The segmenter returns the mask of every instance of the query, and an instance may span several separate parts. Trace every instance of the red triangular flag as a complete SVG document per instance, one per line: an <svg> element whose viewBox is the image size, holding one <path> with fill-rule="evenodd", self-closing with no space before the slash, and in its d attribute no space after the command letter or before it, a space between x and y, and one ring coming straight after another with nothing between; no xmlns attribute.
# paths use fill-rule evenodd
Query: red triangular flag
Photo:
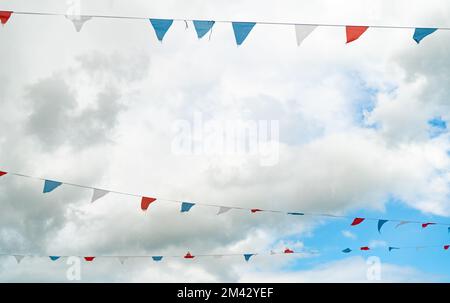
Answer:
<svg viewBox="0 0 450 303"><path fill-rule="evenodd" d="M450 247L450 245L445 245L444 248L446 250L448 250Z"/></svg>
<svg viewBox="0 0 450 303"><path fill-rule="evenodd" d="M346 26L346 29L347 43L349 43L358 39L368 28L368 26Z"/></svg>
<svg viewBox="0 0 450 303"><path fill-rule="evenodd" d="M0 177L6 175L7 173L8 172L0 171Z"/></svg>
<svg viewBox="0 0 450 303"><path fill-rule="evenodd" d="M259 209L251 209L252 214L253 213L260 212L263 210Z"/></svg>
<svg viewBox="0 0 450 303"><path fill-rule="evenodd" d="M434 225L437 223L423 223L422 226L422 228L425 228L429 226L430 225Z"/></svg>
<svg viewBox="0 0 450 303"><path fill-rule="evenodd" d="M284 252L286 254L290 254L294 253L294 251L288 248L286 248Z"/></svg>
<svg viewBox="0 0 450 303"><path fill-rule="evenodd" d="M3 25L7 23L13 12L9 11L0 11L0 21L2 25L3 23Z"/></svg>
<svg viewBox="0 0 450 303"><path fill-rule="evenodd" d="M364 218L355 218L352 223L351 226L355 226L360 224L366 219Z"/></svg>
<svg viewBox="0 0 450 303"><path fill-rule="evenodd" d="M151 203L155 202L157 200L156 198L146 197L142 197L141 204L141 209L144 211L146 211Z"/></svg>
<svg viewBox="0 0 450 303"><path fill-rule="evenodd" d="M190 254L192 253L188 252L184 257L186 259L192 259L196 257Z"/></svg>
<svg viewBox="0 0 450 303"><path fill-rule="evenodd" d="M85 260L89 262L91 262L96 258L94 257L84 257Z"/></svg>
<svg viewBox="0 0 450 303"><path fill-rule="evenodd" d="M360 250L365 251L371 250L370 249L370 248L366 246L362 247L361 246Z"/></svg>

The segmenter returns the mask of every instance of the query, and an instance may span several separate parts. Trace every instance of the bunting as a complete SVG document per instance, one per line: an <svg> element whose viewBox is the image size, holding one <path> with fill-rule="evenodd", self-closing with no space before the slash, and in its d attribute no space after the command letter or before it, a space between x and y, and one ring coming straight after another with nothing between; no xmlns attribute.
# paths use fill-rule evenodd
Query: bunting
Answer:
<svg viewBox="0 0 450 303"><path fill-rule="evenodd" d="M88 189L92 190L92 194L91 203L111 193L124 196L139 197L141 202L140 208L145 212L151 204L158 200L180 204L181 204L181 213L189 212L193 206L200 205L200 206L218 208L217 216L227 213L231 210L241 210L248 211L252 214L263 212L275 213L296 216L326 217L327 218L351 219L351 226L356 226L367 220L377 221L377 226L378 232L381 232L381 228L388 222L397 222L395 229L406 224L420 224L423 229L431 225L440 225L446 226L448 234L450 231L450 223L426 222L375 218L353 217L338 215L319 213L312 213L275 210L256 208L250 208L221 205L217 205L206 203L202 203L180 202L179 200L158 198L139 194L122 192L118 191L102 189L94 187L72 183L67 183L59 181L41 178L12 172L8 172L0 170L0 177L2 176L9 175L17 177L34 179L39 180L44 180L44 186L43 193L50 193L63 184L84 189Z"/></svg>
<svg viewBox="0 0 450 303"><path fill-rule="evenodd" d="M300 46L305 39L317 28L317 25L295 25L295 29L296 39L297 45Z"/></svg>
<svg viewBox="0 0 450 303"><path fill-rule="evenodd" d="M196 257L194 256L189 252L183 257L186 259L193 259Z"/></svg>
<svg viewBox="0 0 450 303"><path fill-rule="evenodd" d="M369 27L395 29L414 29L413 39L418 44L426 37L438 30L450 30L450 27L425 28L414 26L380 25L381 24L371 25L355 26L338 24L316 23L308 23L270 22L263 21L259 22L238 22L230 20L195 20L186 18L178 19L164 19L144 17L128 16L96 15L97 16L81 15L68 15L55 13L51 13L18 11L14 12L8 11L0 11L0 20L3 25L7 23L12 14L21 15L58 16L64 16L73 23L76 31L80 32L86 22L93 18L112 19L145 20L150 20L152 26L159 41L162 42L164 37L172 25L174 21L185 23L187 28L188 21L192 22L199 39L203 37L209 32L211 33L213 26L217 23L231 23L237 45L241 45L245 40L256 24L265 24L289 26L294 26L295 30L297 45L301 45L304 40L319 26L328 27L345 27L346 37L347 44L360 38L366 31Z"/></svg>
<svg viewBox="0 0 450 303"><path fill-rule="evenodd" d="M91 203L93 203L103 197L109 193L110 192L105 190L99 189L93 189L93 195L91 199Z"/></svg>
<svg viewBox="0 0 450 303"><path fill-rule="evenodd" d="M247 263L251 258L252 257L256 254L244 254L244 258Z"/></svg>
<svg viewBox="0 0 450 303"><path fill-rule="evenodd" d="M147 210L151 203L155 202L157 200L156 198L146 197L142 197L141 202L141 208L144 212L145 211Z"/></svg>
<svg viewBox="0 0 450 303"><path fill-rule="evenodd" d="M195 205L195 203L183 202L182 203L181 208L181 212L189 212L191 208Z"/></svg>
<svg viewBox="0 0 450 303"><path fill-rule="evenodd" d="M347 44L356 40L370 27L366 26L346 26L346 28Z"/></svg>
<svg viewBox="0 0 450 303"><path fill-rule="evenodd" d="M159 41L162 42L164 37L169 29L173 23L173 20L171 19L150 19L151 24Z"/></svg>
<svg viewBox="0 0 450 303"><path fill-rule="evenodd" d="M364 218L355 218L351 224L351 226L355 226L360 224L366 219Z"/></svg>
<svg viewBox="0 0 450 303"><path fill-rule="evenodd" d="M66 18L72 22L75 28L76 32L80 32L86 22L92 19L92 17L90 16L72 15L66 15Z"/></svg>
<svg viewBox="0 0 450 303"><path fill-rule="evenodd" d="M250 32L256 24L255 22L232 22L232 25L235 37L236 43L238 46L242 44L245 40L249 34Z"/></svg>
<svg viewBox="0 0 450 303"><path fill-rule="evenodd" d="M212 257L217 258L242 256L244 257L244 261L249 262L253 256L261 255L264 256L299 255L308 256L319 255L321 252L314 250L307 250L295 251L289 248L277 252L272 250L268 253L256 253L258 252L238 254L234 253L210 254L201 254L195 255L188 251L185 255L165 255L167 256L159 255L126 255L112 256L108 255L86 256L73 256L86 260L84 261L90 263L97 259L102 258L109 259L113 258L118 260L121 264L125 264L126 261L133 258L148 259L156 262L160 262L167 258L191 259ZM10 256L14 258L18 264L26 257L39 258L48 258L54 262L64 258L69 258L69 255L64 256L60 255L45 256L39 255L7 254L0 254L0 256ZM450 250L450 244L443 245L417 246L412 247L410 246L406 247L388 246L387 249L390 252L394 250L413 249L420 250L418 249L433 248L448 251ZM348 254L357 250L364 251L376 250L378 248L367 246L362 246L357 249L347 248L344 249L340 252ZM379 246L378 249L382 249Z"/></svg>
<svg viewBox="0 0 450 303"><path fill-rule="evenodd" d="M5 25L7 23L11 16L13 12L11 11L0 11L0 21L2 25Z"/></svg>
<svg viewBox="0 0 450 303"><path fill-rule="evenodd" d="M227 207L222 207L224 206L220 207L218 212L217 215L223 214L231 210L233 208Z"/></svg>
<svg viewBox="0 0 450 303"><path fill-rule="evenodd" d="M414 32L413 39L418 45L421 41L423 39L427 36L430 35L436 31L437 31L437 28L416 28Z"/></svg>
<svg viewBox="0 0 450 303"><path fill-rule="evenodd" d="M208 21L194 20L193 22L197 35L198 39L200 39L210 31L215 23L215 21Z"/></svg>
<svg viewBox="0 0 450 303"><path fill-rule="evenodd" d="M378 222L378 231L381 235L381 229L385 223L386 224L388 221L389 220L380 219Z"/></svg>
<svg viewBox="0 0 450 303"><path fill-rule="evenodd" d="M45 180L44 186L43 193L49 193L56 189L58 187L62 185L63 183L61 182L49 180Z"/></svg>

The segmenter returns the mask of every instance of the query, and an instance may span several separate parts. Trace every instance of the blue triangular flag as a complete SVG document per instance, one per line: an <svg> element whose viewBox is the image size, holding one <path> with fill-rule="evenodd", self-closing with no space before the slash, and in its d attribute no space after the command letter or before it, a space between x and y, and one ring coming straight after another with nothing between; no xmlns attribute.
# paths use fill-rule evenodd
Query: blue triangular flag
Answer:
<svg viewBox="0 0 450 303"><path fill-rule="evenodd" d="M210 31L215 23L215 21L206 21L194 20L193 23L199 39L201 38Z"/></svg>
<svg viewBox="0 0 450 303"><path fill-rule="evenodd" d="M419 44L422 39L429 35L433 33L438 29L436 28L416 28L413 37L413 39Z"/></svg>
<svg viewBox="0 0 450 303"><path fill-rule="evenodd" d="M189 212L191 208L195 205L195 203L183 202L182 203L181 208L181 212Z"/></svg>
<svg viewBox="0 0 450 303"><path fill-rule="evenodd" d="M392 250L397 250L400 248L394 247L390 247L388 248L389 250L390 253Z"/></svg>
<svg viewBox="0 0 450 303"><path fill-rule="evenodd" d="M172 24L173 24L173 20L171 19L150 19L150 21L155 31L157 37L159 41L162 41L165 35L169 29Z"/></svg>
<svg viewBox="0 0 450 303"><path fill-rule="evenodd" d="M254 254L244 254L245 261L247 261L248 262L253 255L254 257Z"/></svg>
<svg viewBox="0 0 450 303"><path fill-rule="evenodd" d="M247 37L250 32L256 24L255 22L232 22L233 29L237 45L241 45Z"/></svg>
<svg viewBox="0 0 450 303"><path fill-rule="evenodd" d="M61 257L59 256L49 256L49 258L53 261L55 261L59 259Z"/></svg>
<svg viewBox="0 0 450 303"><path fill-rule="evenodd" d="M163 258L163 256L152 256L153 261L161 261Z"/></svg>
<svg viewBox="0 0 450 303"><path fill-rule="evenodd" d="M303 216L304 214L305 213L293 212L289 212L288 215Z"/></svg>
<svg viewBox="0 0 450 303"><path fill-rule="evenodd" d="M347 248L341 251L344 253L350 253L352 250L349 248Z"/></svg>
<svg viewBox="0 0 450 303"><path fill-rule="evenodd" d="M44 189L43 188L43 193L47 193L51 192L55 189L61 185L62 185L62 182L47 180L45 180Z"/></svg>
<svg viewBox="0 0 450 303"><path fill-rule="evenodd" d="M378 222L378 229L379 233L381 233L381 229L384 224L388 222L388 220L384 220L380 219Z"/></svg>

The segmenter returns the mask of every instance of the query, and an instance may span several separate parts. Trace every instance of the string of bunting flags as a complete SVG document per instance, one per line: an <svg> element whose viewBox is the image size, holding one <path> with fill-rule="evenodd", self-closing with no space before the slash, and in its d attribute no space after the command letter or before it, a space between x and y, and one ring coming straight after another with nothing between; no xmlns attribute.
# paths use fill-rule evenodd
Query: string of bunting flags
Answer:
<svg viewBox="0 0 450 303"><path fill-rule="evenodd" d="M18 264L25 258L48 258L52 261L56 261L62 259L72 257L77 257L84 260L86 262L92 262L97 259L118 259L121 264L124 264L127 259L150 259L156 262L160 262L165 259L174 258L191 260L199 258L211 257L216 258L241 256L248 263L253 256L270 256L293 255L311 255L319 253L315 251L295 251L289 248L286 248L281 251L271 251L268 253L236 253L214 254L194 254L188 251L185 255L145 255L133 256L129 255L125 256L124 255L118 256L105 255L99 256L72 256L55 255L49 256L25 254L0 254L0 256L7 257L14 257Z"/></svg>
<svg viewBox="0 0 450 303"><path fill-rule="evenodd" d="M175 21L184 22L188 28L188 22L192 22L199 40L209 33L210 38L215 24L220 23L231 23L236 43L239 47L244 42L250 33L257 24L274 25L293 26L295 33L297 44L300 46L305 39L318 27L341 27L345 28L346 38L346 43L350 43L358 39L370 28L393 29L413 29L414 31L412 38L418 44L426 37L432 34L438 30L450 30L450 27L427 27L405 26L381 25L363 25L324 24L276 22L247 22L223 20L206 20L184 19L164 19L128 16L94 15L69 15L58 13L10 11L0 11L0 22L4 25L9 21L12 15L28 15L51 16L63 16L72 22L77 32L80 32L86 22L92 19L115 19L144 20L149 21L155 32L157 38L161 43L165 36Z"/></svg>
<svg viewBox="0 0 450 303"><path fill-rule="evenodd" d="M166 259L173 259L173 258L190 260L207 257L217 258L242 256L245 262L249 262L254 256L272 256L291 255L293 256L301 254L305 256L310 255L317 255L321 252L313 250L308 251L304 250L299 251L295 251L289 248L286 248L281 251L274 251L272 250L268 253L237 253L215 254L194 254L188 251L185 255L145 255L133 256L129 255L125 256L124 255L116 256L107 255L97 256L72 256L54 255L48 256L24 254L0 254L0 256L7 257L14 257L18 264L25 258L48 258L52 261L57 261L66 258L73 257L77 257L84 260L86 262L92 262L97 259L117 259L122 264L124 264L126 260L133 259L150 259L155 262L160 262ZM415 246L400 247L398 246L388 246L384 248L389 252L400 250L411 249L417 250L437 248L445 251L449 251L450 245L447 244L443 245ZM364 252L371 251L382 248L376 247L363 246L358 248L347 248L341 251L346 254L359 251Z"/></svg>
<svg viewBox="0 0 450 303"><path fill-rule="evenodd" d="M92 197L90 202L93 203L109 194L114 194L134 197L140 199L140 207L142 211L146 212L150 206L159 201L175 203L180 204L180 213L189 213L194 206L210 207L218 209L217 215L222 215L233 210L247 211L251 214L256 214L262 212L283 214L290 216L303 216L346 219L351 220L350 226L357 226L361 224L365 221L377 221L377 232L381 233L382 228L388 223L395 223L395 228L409 224L418 224L423 229L433 226L446 226L449 234L450 232L450 224L439 222L427 222L415 220L406 220L362 217L354 217L322 213L317 213L293 211L274 210L257 208L251 208L214 204L191 202L183 201L152 196L105 189L72 183L59 181L12 172L0 171L0 178L4 177L7 175L44 181L42 194L49 194L61 186L64 185L92 190Z"/></svg>

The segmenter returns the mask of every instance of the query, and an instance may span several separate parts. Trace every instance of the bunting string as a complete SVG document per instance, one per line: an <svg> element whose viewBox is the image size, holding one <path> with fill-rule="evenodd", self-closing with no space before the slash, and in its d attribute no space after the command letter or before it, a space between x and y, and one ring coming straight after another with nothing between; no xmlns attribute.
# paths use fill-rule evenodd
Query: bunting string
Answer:
<svg viewBox="0 0 450 303"><path fill-rule="evenodd" d="M124 264L126 260L133 259L150 259L156 262L160 262L167 259L186 259L191 260L201 258L211 258L234 257L239 256L244 258L244 261L249 262L253 257L260 256L279 256L283 255L300 256L298 255L309 256L319 255L321 252L314 250L297 250L295 251L289 248L286 248L281 251L274 251L259 253L234 253L212 254L194 254L189 251L183 255L86 255L82 256L68 255L55 255L19 254L11 254L1 253L0 257L14 257L19 264L24 258L48 258L52 261L57 261L61 259L72 257L76 257L83 259L87 262L92 262L97 259L117 259L120 263ZM359 251L365 252L384 249L391 253L391 252L399 250L409 250L413 249L417 251L424 249L429 249L438 248L449 252L450 245L447 244L443 245L413 246L406 246L402 247L396 246L388 246L383 248L364 246L357 248L347 248L341 251L346 254Z"/></svg>
<svg viewBox="0 0 450 303"><path fill-rule="evenodd" d="M357 226L366 221L376 221L378 232L381 232L383 226L390 222L396 224L395 228L408 224L418 224L424 229L435 225L446 226L449 234L450 232L450 223L421 221L417 220L408 220L362 217L354 217L334 214L279 210L255 208L244 207L205 203L190 202L150 195L146 195L113 190L105 189L68 182L59 181L12 172L0 171L0 179L8 175L24 178L39 180L44 182L43 193L48 194L52 192L61 186L65 185L84 189L88 189L92 191L91 204L109 194L115 194L124 196L128 196L140 199L142 211L147 211L152 204L159 201L175 203L181 205L180 212L185 213L190 212L194 206L200 206L214 208L218 210L217 215L221 215L232 210L246 211L250 214L256 214L261 212L282 214L290 216L296 216L301 217L305 216L316 217L344 219L351 221L350 226Z"/></svg>
<svg viewBox="0 0 450 303"><path fill-rule="evenodd" d="M328 23L307 23L264 21L248 21L244 22L240 21L222 20L204 20L185 18L179 18L165 19L135 16L101 15L70 15L50 12L0 11L0 19L2 24L6 24L10 18L12 14L19 15L44 16L63 16L72 21L77 32L81 31L83 24L91 19L113 19L136 20L149 20L154 29L158 40L162 42L165 35L174 22L184 22L187 30L188 26L188 22L192 22L197 33L199 40L209 32L210 32L209 38L215 23L228 23L232 25L237 45L241 45L247 37L255 25L263 25L294 26L298 45L317 27L342 27L346 29L347 43L355 41L369 28L390 29L414 29L413 40L419 43L422 39L438 30L450 30L450 27L443 26L441 27L426 27L376 24L370 25L336 24Z"/></svg>

